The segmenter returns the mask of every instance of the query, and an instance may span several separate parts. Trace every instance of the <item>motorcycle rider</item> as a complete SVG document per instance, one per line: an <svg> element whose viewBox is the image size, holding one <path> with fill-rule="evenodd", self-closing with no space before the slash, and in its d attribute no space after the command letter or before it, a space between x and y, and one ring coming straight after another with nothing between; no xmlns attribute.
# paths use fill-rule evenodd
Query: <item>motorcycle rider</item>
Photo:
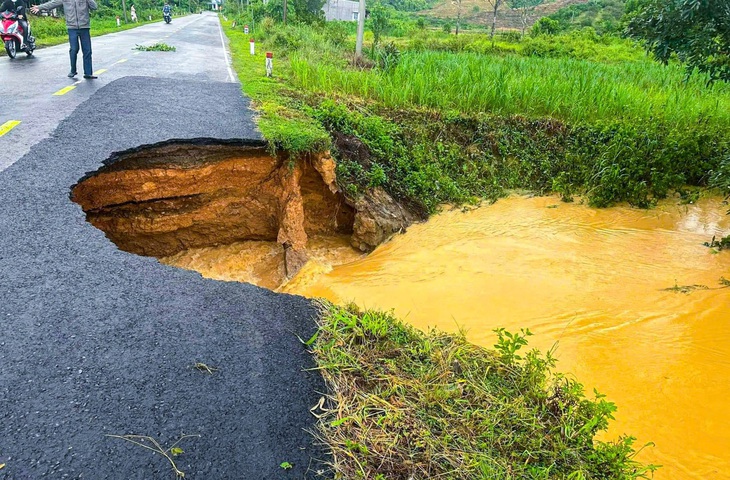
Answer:
<svg viewBox="0 0 730 480"><path fill-rule="evenodd" d="M23 30L23 40L26 45L29 43L29 25L26 16L26 12L27 6L24 0L4 0L0 6L0 12L9 11L16 14L19 22Z"/></svg>
<svg viewBox="0 0 730 480"><path fill-rule="evenodd" d="M165 0L165 5L162 9L162 15L167 16L165 17L170 17L170 20L172 20L172 8L168 2L167 4L167 0Z"/></svg>

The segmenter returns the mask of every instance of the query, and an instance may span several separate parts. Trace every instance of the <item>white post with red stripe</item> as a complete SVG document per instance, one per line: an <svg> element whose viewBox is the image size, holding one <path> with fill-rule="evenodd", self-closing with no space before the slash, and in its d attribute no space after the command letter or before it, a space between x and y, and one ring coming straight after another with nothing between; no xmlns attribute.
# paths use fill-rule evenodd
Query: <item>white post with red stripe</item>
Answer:
<svg viewBox="0 0 730 480"><path fill-rule="evenodd" d="M273 53L271 52L266 52L266 73L267 77L272 77L273 73Z"/></svg>

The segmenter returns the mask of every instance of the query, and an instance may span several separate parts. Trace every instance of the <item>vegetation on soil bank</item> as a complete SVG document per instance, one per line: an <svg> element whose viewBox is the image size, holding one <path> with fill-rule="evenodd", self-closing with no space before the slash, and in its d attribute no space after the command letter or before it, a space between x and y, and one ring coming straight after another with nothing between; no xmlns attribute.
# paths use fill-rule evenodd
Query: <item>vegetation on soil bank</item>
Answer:
<svg viewBox="0 0 730 480"><path fill-rule="evenodd" d="M536 38L547 47L524 41L510 42L507 34L490 50L485 36L449 36L417 30L413 37L382 40L384 45L362 63L352 62L353 37L338 24L281 26L269 20L260 23L256 35L259 48L274 51L275 79L263 78L263 55L248 55L248 35L227 27L236 66L246 92L261 104L263 136L296 152L322 148L334 141L340 186L352 196L366 188L381 186L398 199L422 212L432 212L443 202L459 203L498 198L506 189L521 188L543 193L558 192L566 201L583 194L593 206L607 206L624 201L644 208L686 186L705 186L727 168L723 167L730 157L730 86L723 83L707 84L707 78L696 73L686 81L681 65L658 65L625 40L613 40L580 32L564 36L541 35ZM618 63L579 58L588 50L595 59L606 49L623 51L629 61Z"/></svg>
<svg viewBox="0 0 730 480"><path fill-rule="evenodd" d="M543 354L534 349L523 354L529 330L515 335L498 328L495 349L489 350L468 343L463 336L436 332L422 333L384 313L371 311L361 312L354 307L337 307L327 304L323 308L321 329L309 342L331 392L329 400L320 405L320 437L334 452L333 468L336 478L392 479L437 478L464 479L625 479L648 478L656 467L642 465L635 461L634 438L624 436L611 443L595 440L596 433L606 429L617 407L599 394L587 399L581 385L573 379L553 372L555 361L550 352Z"/></svg>

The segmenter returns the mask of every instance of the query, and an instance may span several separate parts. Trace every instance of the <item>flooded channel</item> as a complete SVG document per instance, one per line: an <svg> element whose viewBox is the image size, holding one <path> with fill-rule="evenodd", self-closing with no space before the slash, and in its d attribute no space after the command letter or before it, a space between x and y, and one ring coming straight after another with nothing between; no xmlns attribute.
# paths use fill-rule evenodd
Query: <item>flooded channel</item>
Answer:
<svg viewBox="0 0 730 480"><path fill-rule="evenodd" d="M657 446L643 450L639 460L664 465L655 479L730 479L730 295L730 288L722 288L720 277L730 278L730 251L714 253L702 243L730 233L730 220L720 199L705 199L693 205L678 205L674 200L649 211L621 207L598 210L577 204L565 204L552 197L531 198L513 197L471 211L449 210L422 224L416 225L365 257L347 248L346 241L328 240L313 249L319 252L281 291L343 302L352 300L363 307L394 310L395 314L420 328L436 327L449 332L464 328L470 341L490 347L495 342L494 327L532 330L531 345L546 350L557 342L558 369L575 375L589 390L595 387L619 405L617 417L608 434L609 439L626 432L639 437L639 445L652 440ZM197 270L210 278L250 281L273 288L281 278L267 278L273 268L252 268L250 250L234 245L185 251L163 262ZM259 245L256 257L266 256L266 247Z"/></svg>

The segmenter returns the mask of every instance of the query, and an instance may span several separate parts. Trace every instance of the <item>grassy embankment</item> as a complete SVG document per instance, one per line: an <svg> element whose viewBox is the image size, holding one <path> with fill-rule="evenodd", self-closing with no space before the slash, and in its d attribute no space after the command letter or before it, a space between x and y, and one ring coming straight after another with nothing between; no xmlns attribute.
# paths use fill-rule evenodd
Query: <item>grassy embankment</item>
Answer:
<svg viewBox="0 0 730 480"><path fill-rule="evenodd" d="M340 186L352 196L362 189L381 185L397 197L432 213L440 203L495 198L507 188L558 189L567 195L573 187L570 175L595 166L594 152L602 154L603 168L612 168L625 146L649 144L665 133L694 126L680 117L680 107L704 115L708 110L714 115L707 123L716 128L724 116L711 105L699 112L676 99L677 107L668 113L681 121L675 126L663 124L650 133L628 123L636 119L657 122L646 117L652 107L635 104L619 120L613 118L623 98L610 86L602 93L613 102L595 111L582 102L585 119L596 124L568 126L572 113L563 103L534 95L553 95L561 85L553 85L553 90L528 76L537 67L553 67L552 74L579 78L568 85L582 86L585 95L598 89L590 76L597 72L612 81L623 77L608 66L594 67L574 59L554 60L413 50L389 65L352 68L346 52L352 50L352 38L337 35L336 25L324 32L307 27L267 27L255 35L259 42L255 57L248 54L249 36L227 25L234 65L246 93L260 112L259 125L264 136L277 147L295 154L335 147L332 136L344 135L361 142L370 155L364 160L347 158L336 150ZM587 400L580 384L553 372L552 356L532 352L520 359L518 349L526 344L524 336L499 332L494 352L467 343L462 336L418 332L383 313L324 306L319 334L309 342L332 393L320 425L322 439L332 448L337 478L570 478L570 479L646 478L653 469L634 462L633 439L626 437L609 444L595 440L596 433L606 428L616 407L599 395ZM264 77L264 50L274 51L274 79ZM500 93L486 97L478 82L498 83ZM626 191L604 191L606 203L625 199ZM581 100L563 84L567 98ZM707 156L714 161L718 153L710 146Z"/></svg>
<svg viewBox="0 0 730 480"><path fill-rule="evenodd" d="M264 124L281 105L292 107L282 118L297 117L317 133L316 148L326 145L321 130L355 137L369 149L367 163L341 157L338 168L343 187L354 196L363 188L381 185L394 196L429 213L445 202L459 203L499 197L508 189L528 189L540 193L556 191L567 200L580 193L594 206L605 206L624 201L645 208L675 191L685 192L687 186L703 187L730 157L730 86L721 83L708 86L700 75L686 80L680 65L661 66L644 57L640 51L622 41L591 40L581 33L560 37L537 38L546 48L527 48L522 42L506 54L500 45L490 55L483 39L440 39L438 34L423 34L397 39L403 52L381 49L372 68L355 68L350 61L352 37L341 36L329 24L326 31L306 26L271 27L256 34L275 54L277 80L262 84L263 59L247 58L247 36L229 31L235 50L243 49L233 57L245 81L249 76L255 85L243 85L255 100L274 94L278 100L265 102ZM620 63L592 60L618 48L628 60ZM295 138L282 133L271 138L284 143ZM307 150L309 141L302 138L296 150ZM267 85L277 92L256 90L256 85ZM281 130L286 122L270 122Z"/></svg>

